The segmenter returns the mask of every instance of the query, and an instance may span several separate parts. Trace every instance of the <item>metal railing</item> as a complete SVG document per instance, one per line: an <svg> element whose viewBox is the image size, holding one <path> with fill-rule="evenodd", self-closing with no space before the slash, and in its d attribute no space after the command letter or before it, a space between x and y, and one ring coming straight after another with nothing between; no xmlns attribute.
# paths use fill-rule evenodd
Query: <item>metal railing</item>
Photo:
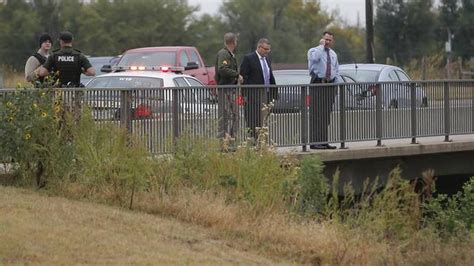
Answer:
<svg viewBox="0 0 474 266"><path fill-rule="evenodd" d="M418 137L431 136L444 136L447 142L450 135L463 134L474 134L474 80L445 80L443 81L427 81L364 83L285 85L281 86L229 86L177 88L111 89L68 88L60 89L63 104L76 112L90 112L97 124L112 123L126 127L130 133L140 136L150 151L156 154L171 152L177 138L184 135L192 139L207 138L233 138L237 145L251 137L255 137L255 130L262 126L268 126L270 140L278 147L302 146L305 151L307 145L323 143L340 143L343 149L347 142L372 140L382 146L382 141L388 139L411 138L413 144ZM270 113L261 110L264 104L270 103L274 99ZM16 90L0 90L0 99L6 95Z"/></svg>

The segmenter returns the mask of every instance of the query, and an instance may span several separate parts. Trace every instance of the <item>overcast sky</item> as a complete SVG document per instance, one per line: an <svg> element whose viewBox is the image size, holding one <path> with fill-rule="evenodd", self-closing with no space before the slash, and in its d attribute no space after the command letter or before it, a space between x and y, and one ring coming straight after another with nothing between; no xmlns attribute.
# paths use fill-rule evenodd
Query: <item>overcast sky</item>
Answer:
<svg viewBox="0 0 474 266"><path fill-rule="evenodd" d="M359 13L360 21L361 25L363 26L365 22L365 0L320 0L321 4L324 9L330 13L336 9L339 13L341 18L343 19L351 25L355 25L357 22L357 17ZM213 14L217 13L217 12L223 1L224 0L188 0L188 3L192 5L201 5L201 13L208 13Z"/></svg>

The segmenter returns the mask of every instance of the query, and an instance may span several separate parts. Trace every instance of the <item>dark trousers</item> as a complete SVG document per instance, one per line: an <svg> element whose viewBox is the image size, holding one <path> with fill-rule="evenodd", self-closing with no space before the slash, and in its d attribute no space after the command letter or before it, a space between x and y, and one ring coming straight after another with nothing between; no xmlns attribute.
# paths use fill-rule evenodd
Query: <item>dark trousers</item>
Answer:
<svg viewBox="0 0 474 266"><path fill-rule="evenodd" d="M309 93L310 97L309 116L309 141L313 143L317 142L322 143L328 143L328 127L330 123L330 115L332 110L332 106L334 102L336 94L336 87L332 86L326 87L310 87ZM327 81L323 79L315 77L311 77L311 84L324 83L331 83L335 81L333 80Z"/></svg>
<svg viewBox="0 0 474 266"><path fill-rule="evenodd" d="M256 127L262 127L262 114L261 110L263 106L262 104L266 101L265 92L264 88L242 88L242 94L245 100L244 109L244 114L246 123L246 127L249 129L249 133L250 137L257 138L256 131Z"/></svg>

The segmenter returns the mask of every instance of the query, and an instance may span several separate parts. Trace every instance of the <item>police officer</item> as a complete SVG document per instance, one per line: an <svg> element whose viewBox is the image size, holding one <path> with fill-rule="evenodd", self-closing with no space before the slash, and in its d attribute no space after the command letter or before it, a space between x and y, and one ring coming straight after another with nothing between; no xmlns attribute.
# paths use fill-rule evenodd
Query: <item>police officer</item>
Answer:
<svg viewBox="0 0 474 266"><path fill-rule="evenodd" d="M237 36L233 33L229 32L224 35L224 47L217 53L215 67L215 80L218 85L234 85L238 83L242 83L244 78L239 74L237 61L235 57L234 52L237 46Z"/></svg>
<svg viewBox="0 0 474 266"><path fill-rule="evenodd" d="M216 54L215 69L215 80L218 85L235 85L243 82L243 78L239 73L237 61L234 52L237 46L237 38L235 34L231 32L229 32L224 35L224 47ZM237 129L237 120L238 110L236 104L236 87L232 88L219 88L218 93L219 130L219 138L226 137L226 133L229 137L233 137Z"/></svg>
<svg viewBox="0 0 474 266"><path fill-rule="evenodd" d="M95 76L95 70L92 66L87 58L78 50L72 47L73 35L68 30L60 33L59 37L60 49L53 51L53 53L39 69L38 74L41 77L47 76L51 72L55 73L58 72L59 85L62 87L80 87L80 75L83 73L88 76Z"/></svg>

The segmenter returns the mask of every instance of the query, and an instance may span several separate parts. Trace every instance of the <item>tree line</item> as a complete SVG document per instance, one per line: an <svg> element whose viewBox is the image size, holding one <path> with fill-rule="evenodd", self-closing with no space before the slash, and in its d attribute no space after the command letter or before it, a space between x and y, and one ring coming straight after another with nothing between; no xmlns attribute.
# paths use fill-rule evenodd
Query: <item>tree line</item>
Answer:
<svg viewBox="0 0 474 266"><path fill-rule="evenodd" d="M253 0L225 0L216 15L197 15L198 8L188 4L186 0L97 0L90 4L83 4L78 0L34 0L29 2L23 1L10 1L0 5L0 65L22 70L27 57L38 49L38 36L43 32L49 32L55 40L61 31L69 29L75 36L74 46L86 54L93 56L118 55L131 48L150 46L179 45L190 45L198 48L209 65L214 64L215 54L223 45L223 33L230 31L237 33L239 37L238 57L254 50L259 38L266 37L272 41L272 62L306 64L306 51L311 47L317 45L323 31L329 30L335 33L336 38L335 47L341 63L365 62L365 28L361 25L349 25L342 20L339 15L322 9L319 0L261 0L257 3ZM443 53L448 29L452 35L453 50L454 55L468 58L474 55L474 2L470 0L442 0L439 6L435 7L432 0L375 0L375 49L376 61L382 63L389 57L398 65L406 64L411 59Z"/></svg>

